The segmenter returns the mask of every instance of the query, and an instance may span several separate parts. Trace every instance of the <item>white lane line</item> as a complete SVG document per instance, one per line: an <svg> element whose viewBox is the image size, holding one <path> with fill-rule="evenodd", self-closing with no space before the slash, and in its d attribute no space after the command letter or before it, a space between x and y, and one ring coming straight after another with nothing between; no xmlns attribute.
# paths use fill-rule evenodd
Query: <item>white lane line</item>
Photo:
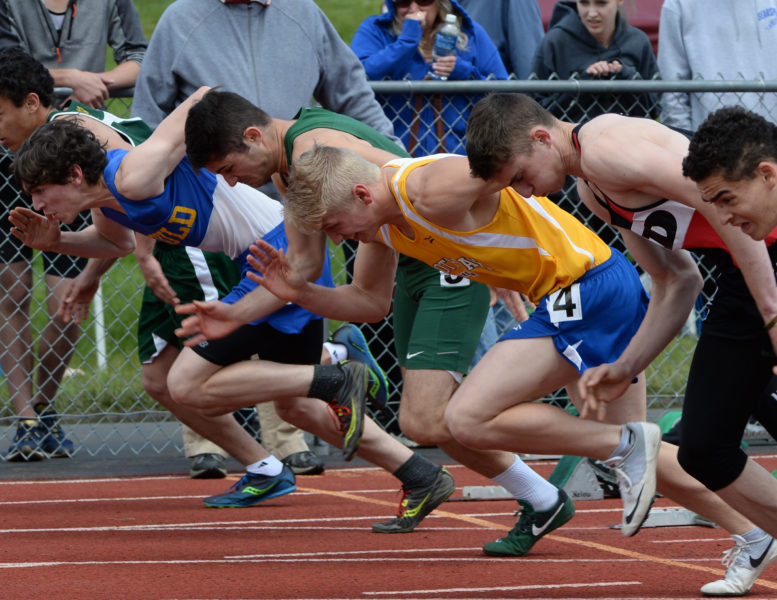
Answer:
<svg viewBox="0 0 777 600"><path fill-rule="evenodd" d="M427 594L470 593L478 593L494 591L507 591L568 588L582 588L643 585L642 581L612 581L614 582L582 583L568 583L554 584L532 585L485 587L457 588L448 588L424 590L404 590L398 591L362 592L365 596L384 595Z"/></svg>

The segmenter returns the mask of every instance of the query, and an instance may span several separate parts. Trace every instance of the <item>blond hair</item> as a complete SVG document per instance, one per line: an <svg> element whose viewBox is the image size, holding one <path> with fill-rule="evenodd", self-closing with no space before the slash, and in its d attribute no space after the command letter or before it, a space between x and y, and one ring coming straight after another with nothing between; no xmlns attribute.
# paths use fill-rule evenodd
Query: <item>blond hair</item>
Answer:
<svg viewBox="0 0 777 600"><path fill-rule="evenodd" d="M291 170L291 179L286 196L284 215L285 220L303 232L321 231L325 217L331 213L350 210L353 202L353 187L358 184L369 185L380 180L381 172L379 167L351 151L343 148L315 145L312 149L302 154L293 164Z"/></svg>

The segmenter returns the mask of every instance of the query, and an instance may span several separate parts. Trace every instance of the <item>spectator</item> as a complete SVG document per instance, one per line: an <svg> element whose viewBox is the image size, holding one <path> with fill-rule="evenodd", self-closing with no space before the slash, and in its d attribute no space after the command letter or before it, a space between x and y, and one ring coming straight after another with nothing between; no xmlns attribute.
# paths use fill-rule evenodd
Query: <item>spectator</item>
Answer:
<svg viewBox="0 0 777 600"><path fill-rule="evenodd" d="M766 0L746 3L721 0L665 0L660 14L658 66L664 80L757 80L777 78L777 67L773 60L777 47L777 2ZM737 104L759 114L773 122L777 122L777 95L769 93L664 93L661 99L662 122L694 132L711 112L723 106Z"/></svg>
<svg viewBox="0 0 777 600"><path fill-rule="evenodd" d="M147 46L139 16L131 0L79 0L76 6L75 0L47 0L43 2L26 0L0 0L0 47L19 46L36 58L48 68L55 81L55 86L71 88L75 99L89 106L101 107L109 96L110 90L133 87ZM116 67L106 72L106 48L110 44Z"/></svg>
<svg viewBox="0 0 777 600"><path fill-rule="evenodd" d="M66 323L56 315L60 300L67 287L66 283L79 274L87 261L44 252L44 265L48 320L41 334L36 359L31 337L32 253L8 232L7 211L2 218L4 239L0 256L0 288L5 292L0 300L0 341L5 349L0 358L14 407L21 420L7 456L8 460L37 460L48 457L70 457L75 447L61 428L53 402L78 340L80 329L77 323ZM78 4L78 19L74 3L63 0L48 0L44 3L21 0L0 0L0 48L21 48L48 68L55 85L72 87L76 99L92 106L100 106L108 96L108 87L132 87L147 45L138 14L130 0L85 0ZM8 173L9 157L5 154L0 167L6 182L2 189L4 207L8 212L16 205L29 203L29 199L16 189ZM53 109L53 99L36 94L35 111L45 114ZM106 49L110 43L118 66L110 73L105 73ZM33 109L25 97L9 97L3 99L10 106ZM77 229L89 223L88 211L70 227ZM13 152L17 147L7 144Z"/></svg>
<svg viewBox="0 0 777 600"><path fill-rule="evenodd" d="M623 0L564 0L556 3L546 35L540 44L534 57L532 70L539 79L615 79L619 80L652 79L657 75L658 68L649 39L645 33L629 25L622 13ZM540 103L557 117L577 122L587 120L603 113L612 112L633 116L657 116L654 107L658 101L653 94L582 94L565 92L538 96Z"/></svg>
<svg viewBox="0 0 777 600"><path fill-rule="evenodd" d="M485 29L496 46L508 74L519 79L527 79L531 71L531 64L536 49L545 34L541 14L537 0L459 0L459 2L472 18Z"/></svg>
<svg viewBox="0 0 777 600"><path fill-rule="evenodd" d="M431 69L438 75L447 76L448 80L489 79L507 79L507 74L497 49L484 29L470 17L456 0L386 0L387 12L367 18L361 23L354 36L351 47L362 62L369 79L420 80L427 78ZM384 105L394 121L394 131L413 156L443 152L464 153L464 138L469 107L477 100L470 95L459 95L446 98L434 94L428 102L419 94L411 104L404 95L393 95L385 99ZM456 55L432 62L432 51L435 35L449 13L457 14L461 32Z"/></svg>
<svg viewBox="0 0 777 600"><path fill-rule="evenodd" d="M177 0L166 9L156 26L136 87L132 114L155 126L180 103L202 85L217 85L246 97L276 118L291 119L300 106L308 105L312 97L328 110L345 113L374 127L384 134L391 135L392 127L376 102L361 67L326 17L312 0L276 0L227 5L215 0ZM172 331L181 323L171 304L166 304L146 292L141 312L141 323L147 315L164 314L164 319L140 333L147 339L162 340L163 347L160 354L144 365L144 386L155 398L163 394L164 405L170 402L166 384L167 372L180 351L181 343ZM302 431L278 419L271 402L259 407L263 441L268 450L290 464L296 474L314 473L323 471L322 459L310 451ZM223 457L224 451L187 432L186 455L192 458L192 474L197 474L197 462L214 460L213 454ZM187 249L156 243L148 262L166 265L191 264ZM200 285L189 276L174 275L165 267L165 276L179 292L176 301L188 302L201 297L182 292L191 285ZM206 253L212 272L221 270L219 265L229 262L227 257ZM278 193L271 185L262 190L278 199ZM244 57L239 61L232 61L233 56ZM217 464L211 473L219 475ZM233 68L223 68L228 60ZM214 49L213 39L220 41Z"/></svg>

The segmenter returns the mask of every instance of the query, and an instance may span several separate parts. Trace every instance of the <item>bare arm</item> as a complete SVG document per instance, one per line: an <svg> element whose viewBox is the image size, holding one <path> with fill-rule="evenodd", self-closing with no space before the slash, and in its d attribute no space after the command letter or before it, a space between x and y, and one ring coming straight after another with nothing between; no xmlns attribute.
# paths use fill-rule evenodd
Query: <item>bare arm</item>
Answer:
<svg viewBox="0 0 777 600"><path fill-rule="evenodd" d="M330 288L322 286L303 280L286 259L283 254L262 241L248 260L263 275L262 284L275 294L318 315L342 321L374 322L384 317L390 311L397 260L397 253L380 243L359 244L354 265L354 275L351 283Z"/></svg>
<svg viewBox="0 0 777 600"><path fill-rule="evenodd" d="M93 224L76 232L60 231L58 222L49 220L41 214L23 207L15 207L8 216L13 226L11 233L27 245L37 249L90 258L114 258L124 256L134 251L135 247L134 232L106 218L97 210L92 211Z"/></svg>
<svg viewBox="0 0 777 600"><path fill-rule="evenodd" d="M191 106L208 91L209 87L201 87L164 119L148 139L130 151L122 161L115 178L115 185L120 193L130 199L143 200L159 194L164 190L165 180L174 170L185 154L184 128L186 117Z"/></svg>

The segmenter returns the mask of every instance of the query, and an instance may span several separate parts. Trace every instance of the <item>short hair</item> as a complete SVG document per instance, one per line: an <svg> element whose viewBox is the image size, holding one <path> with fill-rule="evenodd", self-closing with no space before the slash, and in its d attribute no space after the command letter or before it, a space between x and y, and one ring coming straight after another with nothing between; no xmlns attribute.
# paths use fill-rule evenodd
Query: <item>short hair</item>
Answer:
<svg viewBox="0 0 777 600"><path fill-rule="evenodd" d="M481 179L488 180L517 154L530 155L533 150L530 135L531 128L539 125L549 127L553 126L557 120L552 114L527 95L515 93L491 93L476 103L472 110L468 121L466 135L466 150L472 175Z"/></svg>
<svg viewBox="0 0 777 600"><path fill-rule="evenodd" d="M343 148L315 145L312 149L302 154L292 165L289 185L284 206L284 218L299 230L308 232L321 230L324 218L332 212L350 209L353 200L352 189L357 184L372 184L381 178L381 168L351 151Z"/></svg>
<svg viewBox="0 0 777 600"><path fill-rule="evenodd" d="M20 48L12 47L0 51L0 96L7 98L17 107L21 107L28 94L35 93L44 107L52 107L54 87L54 81L49 71L37 60Z"/></svg>
<svg viewBox="0 0 777 600"><path fill-rule="evenodd" d="M246 152L248 147L243 140L244 130L250 126L267 127L271 122L271 116L240 95L230 92L214 89L209 91L190 108L185 125L185 140L189 161L195 169L200 169L210 161L222 158L232 152Z"/></svg>
<svg viewBox="0 0 777 600"><path fill-rule="evenodd" d="M87 182L91 184L97 184L107 163L107 159L104 147L91 131L68 118L60 118L38 127L22 145L13 162L12 171L23 188L29 191L43 184L61 185L67 183L71 178L73 165L79 165Z"/></svg>
<svg viewBox="0 0 777 600"><path fill-rule="evenodd" d="M758 164L765 160L777 161L777 125L757 114L738 106L732 106L719 109L708 115L691 138L687 155L682 162L683 175L697 182L710 176L718 174L730 181L755 178Z"/></svg>

